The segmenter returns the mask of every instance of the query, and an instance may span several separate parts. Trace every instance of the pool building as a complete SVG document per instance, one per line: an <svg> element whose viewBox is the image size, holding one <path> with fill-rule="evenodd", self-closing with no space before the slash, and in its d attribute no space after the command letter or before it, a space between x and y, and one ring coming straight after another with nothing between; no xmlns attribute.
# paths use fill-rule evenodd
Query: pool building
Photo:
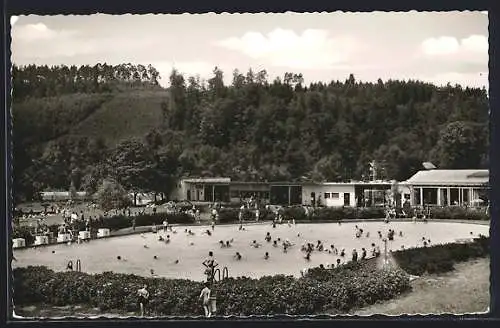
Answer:
<svg viewBox="0 0 500 328"><path fill-rule="evenodd" d="M474 206L475 205L486 205L488 201L489 170L449 170L433 169L431 170L419 171L404 183L410 187L411 195L410 201L412 206L427 205L435 206L464 205Z"/></svg>
<svg viewBox="0 0 500 328"><path fill-rule="evenodd" d="M186 200L194 202L213 202L236 203L254 196L266 204L283 205L309 205L362 207L383 206L390 204L400 206L408 201L413 206L427 205L436 206L459 205L486 205L488 201L488 192L489 170L452 170L430 169L420 171L404 182L388 181L313 182L309 181L293 182L253 182L233 181L227 177L203 178L185 178L180 180L175 190L171 193L170 198L176 200Z"/></svg>
<svg viewBox="0 0 500 328"><path fill-rule="evenodd" d="M395 183L390 181L354 182L251 182L233 181L225 176L216 178L186 178L179 181L176 188L170 195L170 199L177 200L187 200L193 202L209 202L238 203L253 196L259 199L265 204L284 205L319 205L335 207L340 206L384 206L389 200L389 195ZM404 193L409 199L409 190ZM398 190L405 187L402 185L398 185Z"/></svg>

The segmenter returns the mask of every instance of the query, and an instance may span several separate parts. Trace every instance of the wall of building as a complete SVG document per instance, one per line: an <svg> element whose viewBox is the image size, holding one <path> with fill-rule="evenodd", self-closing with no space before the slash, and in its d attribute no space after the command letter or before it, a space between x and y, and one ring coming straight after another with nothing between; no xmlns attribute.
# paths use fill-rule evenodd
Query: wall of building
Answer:
<svg viewBox="0 0 500 328"><path fill-rule="evenodd" d="M412 188L411 202L412 206L429 205L447 206L452 205L472 205L471 201L478 200L481 190L486 190L487 188L483 186L475 186L469 185L465 186L448 186L444 185L440 186L436 185L432 186L422 185L414 185Z"/></svg>
<svg viewBox="0 0 500 328"><path fill-rule="evenodd" d="M231 182L230 187L230 201L235 203L239 203L241 199L249 198L254 194L259 198L261 202L268 203L269 199L270 184L258 184Z"/></svg>
<svg viewBox="0 0 500 328"><path fill-rule="evenodd" d="M187 193L186 182L183 180L179 180L177 183L176 187L170 192L169 196L169 200L178 200L178 201L182 200L186 200Z"/></svg>
<svg viewBox="0 0 500 328"><path fill-rule="evenodd" d="M317 201L320 196L321 204L328 207L343 206L345 205L345 194L349 194L349 205L354 207L356 202L355 197L355 190L354 185L350 184L324 184L320 185L304 185L302 188L302 201L304 205L311 205L311 193L314 192Z"/></svg>

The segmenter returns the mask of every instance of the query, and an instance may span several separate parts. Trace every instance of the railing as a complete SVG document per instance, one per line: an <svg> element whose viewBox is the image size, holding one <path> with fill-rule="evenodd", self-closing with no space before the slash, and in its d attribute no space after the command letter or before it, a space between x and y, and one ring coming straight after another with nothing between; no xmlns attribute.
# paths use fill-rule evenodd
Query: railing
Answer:
<svg viewBox="0 0 500 328"><path fill-rule="evenodd" d="M76 264L76 271L81 272L81 263L80 259L77 259Z"/></svg>
<svg viewBox="0 0 500 328"><path fill-rule="evenodd" d="M219 281L223 280L229 277L228 268L226 267L224 267L222 271L222 278L221 275L221 270L219 268L215 269L214 273L213 274L213 278L215 281L215 277L217 273L217 281Z"/></svg>
<svg viewBox="0 0 500 328"><path fill-rule="evenodd" d="M76 264L74 270L74 271L81 272L81 263L80 259L77 259ZM68 260L67 268L71 268L72 271L73 269L73 262L71 259L69 262Z"/></svg>

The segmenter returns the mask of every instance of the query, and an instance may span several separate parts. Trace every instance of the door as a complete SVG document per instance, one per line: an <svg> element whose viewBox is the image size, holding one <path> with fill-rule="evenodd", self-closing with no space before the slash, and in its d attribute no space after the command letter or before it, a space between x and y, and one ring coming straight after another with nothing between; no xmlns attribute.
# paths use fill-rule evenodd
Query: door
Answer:
<svg viewBox="0 0 500 328"><path fill-rule="evenodd" d="M350 193L344 193L344 206L350 206Z"/></svg>
<svg viewBox="0 0 500 328"><path fill-rule="evenodd" d="M191 201L191 190L187 190L187 200L190 201Z"/></svg>
<svg viewBox="0 0 500 328"><path fill-rule="evenodd" d="M311 198L311 206L313 206L313 208L316 204L316 197L315 192L311 192L310 196Z"/></svg>

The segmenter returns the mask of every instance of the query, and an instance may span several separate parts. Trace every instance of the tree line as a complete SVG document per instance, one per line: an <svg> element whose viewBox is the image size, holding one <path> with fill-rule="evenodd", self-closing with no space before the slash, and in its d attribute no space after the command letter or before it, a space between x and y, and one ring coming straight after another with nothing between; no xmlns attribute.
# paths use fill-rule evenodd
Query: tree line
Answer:
<svg viewBox="0 0 500 328"><path fill-rule="evenodd" d="M82 93L91 93L110 92L118 86L128 85L137 87L141 85L154 86L158 86L160 75L156 68L150 65L145 66L140 64L138 65L129 64L111 65L99 63L93 66L83 65L78 67L74 65L70 66L63 65L50 67L46 65L41 66L33 65L19 66L13 65L12 70L13 92L13 97L17 100L30 97L35 98L48 97L81 92Z"/></svg>
<svg viewBox="0 0 500 328"><path fill-rule="evenodd" d="M305 86L302 74L288 73L269 82L266 70L255 72L250 69L245 75L237 70L232 72L232 84L224 85L224 72L215 67L212 77L205 81L197 77L185 77L174 69L171 74L167 98L161 104L162 122L141 139L130 139L106 148L106 141L84 137L75 137L52 141L42 147L32 145L24 150L17 150L21 165L15 165L15 185L20 194L31 195L35 190L55 188L66 189L70 185L79 190L95 191L104 179L111 177L129 190L140 191L168 192L175 184L176 179L182 176L228 176L234 180L251 181L296 181L300 180L331 181L365 180L370 178L370 161L377 162L377 177L381 179L405 180L422 168L421 162L431 161L440 168L483 168L488 166L488 98L484 89L448 85L441 87L418 81L379 80L375 83L360 82L351 74L345 81L333 80L328 83L312 83ZM32 129L25 129L17 138L20 144L31 137ZM31 96L43 101L43 97L34 92ZM17 101L26 101L23 97L15 95ZM54 120L54 129L59 124Z"/></svg>

